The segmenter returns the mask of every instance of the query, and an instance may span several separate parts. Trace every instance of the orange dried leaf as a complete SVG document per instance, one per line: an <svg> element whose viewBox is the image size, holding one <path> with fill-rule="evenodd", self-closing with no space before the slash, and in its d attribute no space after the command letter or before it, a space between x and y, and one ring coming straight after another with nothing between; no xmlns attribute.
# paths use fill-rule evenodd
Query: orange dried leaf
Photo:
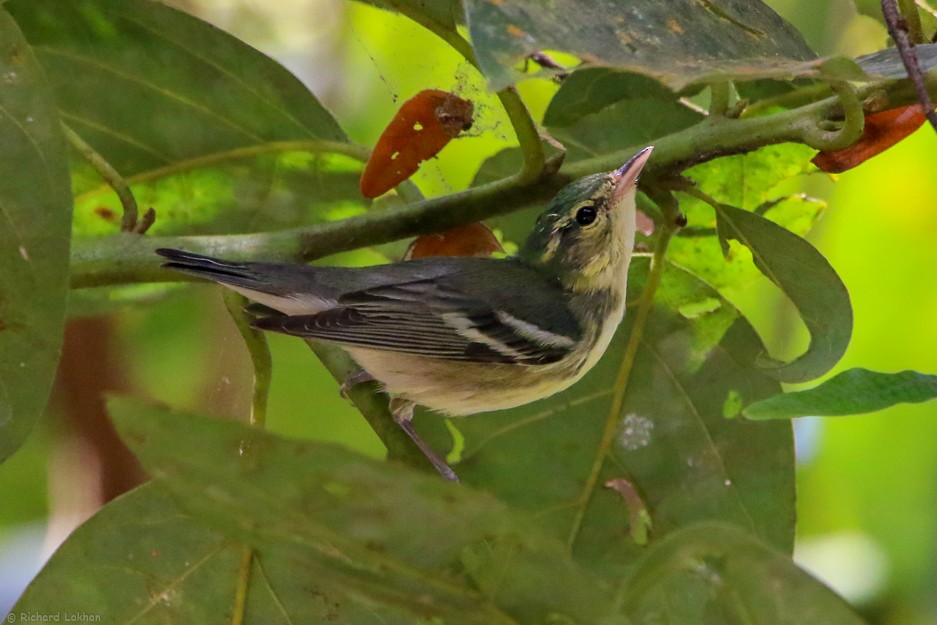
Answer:
<svg viewBox="0 0 937 625"><path fill-rule="evenodd" d="M818 153L811 161L821 170L828 173L840 173L855 167L896 144L911 134L923 124L926 118L920 105L915 104L866 115L862 137L853 145L844 149Z"/></svg>
<svg viewBox="0 0 937 625"><path fill-rule="evenodd" d="M496 252L504 252L502 247L490 229L481 222L475 222L439 233L423 235L414 240L407 249L404 260L412 260L425 257L442 256L464 256L487 257Z"/></svg>
<svg viewBox="0 0 937 625"><path fill-rule="evenodd" d="M474 106L472 102L442 90L423 90L403 104L377 142L358 184L364 197L373 198L381 195L411 176L418 170L420 163L436 155L451 140L472 126Z"/></svg>

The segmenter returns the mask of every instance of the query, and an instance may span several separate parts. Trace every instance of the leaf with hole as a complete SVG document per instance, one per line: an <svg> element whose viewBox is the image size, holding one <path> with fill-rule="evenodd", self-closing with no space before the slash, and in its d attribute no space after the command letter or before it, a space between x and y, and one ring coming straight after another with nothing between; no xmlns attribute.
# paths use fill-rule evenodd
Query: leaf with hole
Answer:
<svg viewBox="0 0 937 625"><path fill-rule="evenodd" d="M472 127L474 105L469 101L442 90L430 89L421 91L405 102L382 133L369 158L360 179L360 191L366 198L373 198L385 193L414 174L422 162L436 155L453 139Z"/></svg>

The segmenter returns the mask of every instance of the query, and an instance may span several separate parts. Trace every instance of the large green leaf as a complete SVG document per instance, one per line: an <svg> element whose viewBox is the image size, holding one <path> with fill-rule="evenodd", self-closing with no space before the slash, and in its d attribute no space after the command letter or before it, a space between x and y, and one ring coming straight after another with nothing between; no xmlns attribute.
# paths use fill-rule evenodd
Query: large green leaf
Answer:
<svg viewBox="0 0 937 625"><path fill-rule="evenodd" d="M18 449L45 406L60 352L68 284L71 208L70 192L65 147L53 99L40 67L14 21L0 8L0 217L0 462Z"/></svg>
<svg viewBox="0 0 937 625"><path fill-rule="evenodd" d="M568 160L573 161L618 151L627 146L643 146L652 144L654 139L679 131L694 125L703 119L702 115L673 98L663 99L647 97L622 100L565 126L550 128L551 134L566 147Z"/></svg>
<svg viewBox="0 0 937 625"><path fill-rule="evenodd" d="M551 100L544 116L543 125L556 127L569 125L584 116L598 111L621 100L632 99L674 100L678 96L656 81L640 74L629 73L606 67L585 67L574 72L564 80L558 91Z"/></svg>
<svg viewBox="0 0 937 625"><path fill-rule="evenodd" d="M786 196L776 188L783 181L804 173L813 167L808 163L814 152L810 147L789 143L764 147L749 153L715 159L688 169L686 174L704 192L719 201L756 212L801 237L806 236L822 213L825 205L822 201L802 195ZM710 205L693 196L681 194L680 207L688 219L688 227L677 234L668 249L669 258L717 288L740 288L754 281L761 275L751 262L748 254L741 254L734 248L724 255L716 237L716 214Z"/></svg>
<svg viewBox="0 0 937 625"><path fill-rule="evenodd" d="M697 81L732 78L749 79L772 76L782 77L816 74L825 69L796 30L759 0L730 0L718 3L689 0L635 0L630 2L596 3L589 0L559 0L548 5L532 0L493 2L486 0L465 0L467 21L480 67L497 90L521 77L512 67L530 53L541 50L559 50L571 53L590 63L650 75L676 89Z"/></svg>
<svg viewBox="0 0 937 625"><path fill-rule="evenodd" d="M797 309L812 338L807 351L789 363L765 356L760 360L764 369L779 380L792 383L803 382L816 378L830 370L844 354L851 336L853 319L848 291L830 264L810 243L782 227L754 213L727 205L719 205L716 209L718 217L718 229L725 253L729 252L729 240L736 240L750 250L755 266L785 293Z"/></svg>
<svg viewBox="0 0 937 625"><path fill-rule="evenodd" d="M613 577L629 568L642 550L629 539L628 514L618 494L601 487L607 479L629 478L643 498L653 519L652 538L659 538L691 522L714 519L737 524L782 550L791 550L794 524L792 442L790 428L737 427L739 420L726 420L723 415L735 405L777 393L779 387L754 364L763 347L751 327L717 292L677 267L668 266L636 360L621 415L612 415L620 424L611 456L599 458L598 443L610 409L614 382L634 315L633 306L605 357L584 379L560 395L506 412L482 414L451 422L465 439L458 471L464 481L489 489L508 503L535 513L556 535L571 542L578 560ZM629 288L629 301L636 301L649 265L646 256L634 260ZM586 479L596 462L602 466L595 490L585 490Z"/></svg>
<svg viewBox="0 0 937 625"><path fill-rule="evenodd" d="M779 419L807 416L838 416L862 414L884 409L900 403L919 403L937 398L937 376L924 374L914 371L891 373L878 372L860 368L844 371L814 388L806 390L780 394L754 403L744 408L742 414L752 420Z"/></svg>
<svg viewBox="0 0 937 625"><path fill-rule="evenodd" d="M260 549L262 564L268 556L296 561L289 573L300 571L305 583L293 582L289 591L273 591L287 606L320 593L357 616L342 622L361 622L360 612L366 608L385 623L439 619L452 623L541 623L552 613L580 622L623 622L615 616L609 588L571 560L560 543L542 534L530 520L514 513L490 495L393 464L375 461L341 448L320 443L288 441L236 423L201 418L123 399L109 403L119 433L163 488L168 489L183 508L227 536L240 538Z"/></svg>
<svg viewBox="0 0 937 625"><path fill-rule="evenodd" d="M723 625L727 623L745 623L749 625L800 625L808 623L822 623L826 625L862 625L862 621L839 596L793 564L789 556L776 550L734 527L713 523L701 523L677 531L650 549L633 575L622 584L622 601L629 615L638 623L666 623L670 625Z"/></svg>
<svg viewBox="0 0 937 625"><path fill-rule="evenodd" d="M276 62L233 37L193 17L159 3L142 0L81 0L65 3L49 0L13 0L6 5L22 28L54 86L61 115L70 126L132 184L143 206L154 204L159 217L154 232L238 231L276 228L307 220L316 208L309 198L319 196L340 200L361 199L357 189L348 182L357 165L333 158L313 157L302 153L338 150L360 158L362 150L351 146L333 118L298 80ZM76 158L75 175L77 235L114 231L108 220L121 211L112 193L94 172Z"/></svg>
<svg viewBox="0 0 937 625"><path fill-rule="evenodd" d="M110 503L76 530L51 558L14 607L13 614L26 613L56 615L91 615L108 623L137 623L141 624L190 622L221 625L230 622L230 610L234 597L239 554L239 546L198 523L181 511L164 492L152 485L146 485Z"/></svg>

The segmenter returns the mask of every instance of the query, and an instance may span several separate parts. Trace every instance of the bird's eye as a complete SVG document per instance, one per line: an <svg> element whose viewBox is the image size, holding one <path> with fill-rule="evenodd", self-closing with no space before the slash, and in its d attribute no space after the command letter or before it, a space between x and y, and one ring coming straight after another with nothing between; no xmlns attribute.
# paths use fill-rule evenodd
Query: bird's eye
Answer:
<svg viewBox="0 0 937 625"><path fill-rule="evenodd" d="M575 216L576 222L580 225L585 226L594 222L597 216L597 212L594 206L590 205L586 205L579 208Z"/></svg>

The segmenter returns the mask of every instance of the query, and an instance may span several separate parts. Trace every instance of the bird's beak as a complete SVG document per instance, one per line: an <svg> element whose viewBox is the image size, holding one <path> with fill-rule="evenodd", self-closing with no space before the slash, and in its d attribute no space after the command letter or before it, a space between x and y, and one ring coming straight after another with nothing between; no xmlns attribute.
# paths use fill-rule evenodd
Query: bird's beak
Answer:
<svg viewBox="0 0 937 625"><path fill-rule="evenodd" d="M633 190L640 174L647 162L655 146L648 146L636 154L618 169L611 173L615 184L614 197L617 200L624 196L627 192Z"/></svg>

